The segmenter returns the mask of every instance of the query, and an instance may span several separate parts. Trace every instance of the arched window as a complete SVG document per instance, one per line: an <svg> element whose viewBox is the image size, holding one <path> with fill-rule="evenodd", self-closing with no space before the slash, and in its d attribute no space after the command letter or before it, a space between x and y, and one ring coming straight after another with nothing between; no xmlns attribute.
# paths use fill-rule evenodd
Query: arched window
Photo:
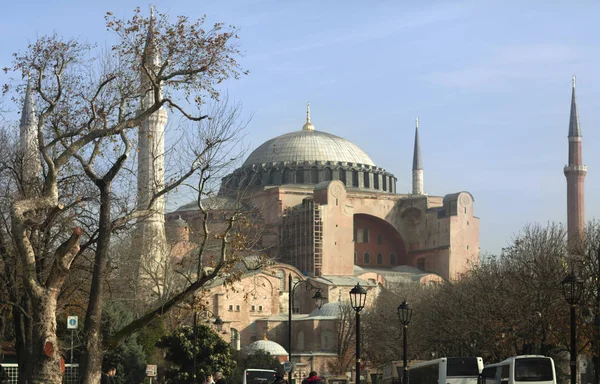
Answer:
<svg viewBox="0 0 600 384"><path fill-rule="evenodd" d="M382 180L383 188L381 188L385 191L389 190L387 188L387 183L388 179L387 176L384 175Z"/></svg>
<svg viewBox="0 0 600 384"><path fill-rule="evenodd" d="M296 347L299 351L303 351L304 349L304 335L303 331L299 331L297 335L297 343Z"/></svg>
<svg viewBox="0 0 600 384"><path fill-rule="evenodd" d="M304 170L302 169L296 171L296 183L301 184L305 183L304 182Z"/></svg>
<svg viewBox="0 0 600 384"><path fill-rule="evenodd" d="M310 182L313 183L317 183L319 182L318 177L318 168L314 167L310 169Z"/></svg>
<svg viewBox="0 0 600 384"><path fill-rule="evenodd" d="M324 330L321 334L321 349L324 350L330 350L333 346L334 334L332 331L328 330Z"/></svg>
<svg viewBox="0 0 600 384"><path fill-rule="evenodd" d="M295 173L290 170L291 169L286 168L285 170L284 168L284 183L288 184L290 183L294 183L295 181Z"/></svg>
<svg viewBox="0 0 600 384"><path fill-rule="evenodd" d="M390 264L392 265L396 265L396 255L392 253L391 255L390 253Z"/></svg>
<svg viewBox="0 0 600 384"><path fill-rule="evenodd" d="M238 330L234 328L230 328L230 344L234 350L239 351L240 349L240 334Z"/></svg>
<svg viewBox="0 0 600 384"><path fill-rule="evenodd" d="M285 274L283 270L278 270L277 273L277 277L279 278L280 282L280 291L285 291Z"/></svg>
<svg viewBox="0 0 600 384"><path fill-rule="evenodd" d="M425 271L426 263L426 259L424 258L419 258L417 261L417 268L423 271Z"/></svg>
<svg viewBox="0 0 600 384"><path fill-rule="evenodd" d="M329 181L333 180L333 173L331 169L329 168L325 168L324 171L324 181Z"/></svg>
<svg viewBox="0 0 600 384"><path fill-rule="evenodd" d="M346 184L346 171L343 169L339 169L339 179L345 186Z"/></svg>
<svg viewBox="0 0 600 384"><path fill-rule="evenodd" d="M369 252L365 252L363 256L363 263L366 264L370 264L371 260L370 262L370 256Z"/></svg>
<svg viewBox="0 0 600 384"><path fill-rule="evenodd" d="M271 174L271 184L278 185L282 184L282 172L279 170L273 170Z"/></svg>
<svg viewBox="0 0 600 384"><path fill-rule="evenodd" d="M369 172L364 172L364 187L366 188L370 188L370 185Z"/></svg>
<svg viewBox="0 0 600 384"><path fill-rule="evenodd" d="M262 181L262 173L257 172L256 174L255 172L253 176L254 180L254 185L256 186L260 186Z"/></svg>
<svg viewBox="0 0 600 384"><path fill-rule="evenodd" d="M383 264L383 256L380 252L378 255L377 253L377 264Z"/></svg>
<svg viewBox="0 0 600 384"><path fill-rule="evenodd" d="M352 172L352 186L354 187L358 187L359 185L359 178L358 171L354 170Z"/></svg>
<svg viewBox="0 0 600 384"><path fill-rule="evenodd" d="M373 188L377 190L379 190L379 176L376 172L374 175L374 183Z"/></svg>

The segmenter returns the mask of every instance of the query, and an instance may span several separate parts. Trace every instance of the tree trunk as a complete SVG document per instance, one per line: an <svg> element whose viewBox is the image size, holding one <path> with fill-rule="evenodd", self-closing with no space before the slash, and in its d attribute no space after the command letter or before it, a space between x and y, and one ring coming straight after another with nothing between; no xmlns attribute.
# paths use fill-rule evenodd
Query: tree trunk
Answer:
<svg viewBox="0 0 600 384"><path fill-rule="evenodd" d="M61 384L63 374L61 370L61 357L58 340L56 333L56 323L57 293L50 290L45 290L39 297L32 299L35 310L32 314L33 328L32 351L31 359L28 363L31 368L30 377L27 383L32 384Z"/></svg>
<svg viewBox="0 0 600 384"><path fill-rule="evenodd" d="M15 347L17 355L17 361L19 365L18 370L18 384L27 384L26 381L31 374L31 366L29 363L32 358L32 323L31 319L21 312L17 310L13 310L13 322L15 330ZM31 302L27 294L25 292L20 301L20 305L28 314L32 314L31 307Z"/></svg>
<svg viewBox="0 0 600 384"><path fill-rule="evenodd" d="M100 383L102 364L105 351L101 334L103 301L103 296L104 276L108 261L108 255L111 233L111 222L110 209L111 205L110 194L110 183L105 183L101 181L96 182L100 188L101 193L100 198L101 203L100 212L99 230L89 300L84 327L84 331L86 338L84 343L85 351L82 361L81 373L83 384L95 384Z"/></svg>

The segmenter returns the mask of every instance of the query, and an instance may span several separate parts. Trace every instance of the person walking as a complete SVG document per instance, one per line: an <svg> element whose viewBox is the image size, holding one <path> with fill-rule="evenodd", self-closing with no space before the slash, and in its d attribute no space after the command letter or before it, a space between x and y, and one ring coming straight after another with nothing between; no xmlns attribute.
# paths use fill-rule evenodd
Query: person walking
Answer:
<svg viewBox="0 0 600 384"><path fill-rule="evenodd" d="M218 371L216 371L213 376L214 380L215 380L215 384L227 384L227 383L224 376L223 376L222 372Z"/></svg>
<svg viewBox="0 0 600 384"><path fill-rule="evenodd" d="M113 366L109 366L106 372L102 373L101 380L101 384L117 384L116 377L116 368Z"/></svg>
<svg viewBox="0 0 600 384"><path fill-rule="evenodd" d="M317 372L316 371L312 371L309 373L309 377L304 379L302 382L302 384L324 384L324 380L318 376Z"/></svg>
<svg viewBox="0 0 600 384"><path fill-rule="evenodd" d="M288 384L287 380L284 379L284 375L280 372L277 372L276 377L272 384Z"/></svg>

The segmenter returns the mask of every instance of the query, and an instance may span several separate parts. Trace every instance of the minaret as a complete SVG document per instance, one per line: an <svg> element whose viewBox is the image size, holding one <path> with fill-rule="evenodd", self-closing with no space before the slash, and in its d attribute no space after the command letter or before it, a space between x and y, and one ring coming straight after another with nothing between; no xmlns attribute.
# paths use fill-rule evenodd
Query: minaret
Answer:
<svg viewBox="0 0 600 384"><path fill-rule="evenodd" d="M567 225L569 245L572 249L579 246L583 236L585 223L584 218L584 181L587 171L587 167L582 164L582 138L576 101L575 82L575 76L572 77L572 95L568 138L569 146L569 156L568 165L564 166L564 171L567 181Z"/></svg>
<svg viewBox="0 0 600 384"><path fill-rule="evenodd" d="M413 179L412 190L412 194L417 195L424 195L423 180L423 170L420 145L418 127L418 118L416 118L415 138L414 143L413 164L412 171Z"/></svg>
<svg viewBox="0 0 600 384"><path fill-rule="evenodd" d="M21 175L24 195L28 196L32 187L34 187L42 172L38 146L38 121L35 110L35 104L30 80L28 80L20 123L20 130L19 153L22 159L21 170Z"/></svg>
<svg viewBox="0 0 600 384"><path fill-rule="evenodd" d="M157 197L150 207L150 201L153 195L164 188L164 135L167 118L166 110L162 107L150 116L140 125L138 136L139 147L138 158L138 210L152 210L149 215L138 221L136 237L137 243L136 250L139 254L141 263L140 278L148 277L147 272L155 277L164 274L166 255L166 238L164 220L164 212L165 206L164 197ZM157 72L161 63L160 51L156 45L155 34L155 21L153 9L151 16L142 64L140 68L141 78L142 107L144 110L152 106L155 101L155 97L151 81L147 72L152 74ZM152 286L154 291L162 291L161 287Z"/></svg>

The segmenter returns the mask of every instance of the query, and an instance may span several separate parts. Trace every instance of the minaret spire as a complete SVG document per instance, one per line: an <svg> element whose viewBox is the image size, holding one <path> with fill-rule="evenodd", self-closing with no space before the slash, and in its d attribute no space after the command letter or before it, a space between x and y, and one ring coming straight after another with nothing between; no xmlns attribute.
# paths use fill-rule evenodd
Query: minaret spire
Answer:
<svg viewBox="0 0 600 384"><path fill-rule="evenodd" d="M582 138L576 99L576 80L574 75L572 78L572 93L570 115L568 139L569 145L568 165L564 167L564 171L567 181L567 225L569 246L572 252L576 252L582 243L585 225L584 210L584 180L587 173L587 167L582 164Z"/></svg>
<svg viewBox="0 0 600 384"><path fill-rule="evenodd" d="M423 181L423 170L421 154L419 135L419 121L417 116L415 124L415 133L412 171L413 175L413 189L412 193L416 195L420 195L424 194Z"/></svg>
<svg viewBox="0 0 600 384"><path fill-rule="evenodd" d="M308 131L314 131L315 129L314 125L311 123L310 114L310 102L307 102L307 115L306 122L303 127L302 129Z"/></svg>
<svg viewBox="0 0 600 384"><path fill-rule="evenodd" d="M150 276L164 272L165 262L167 256L166 247L166 237L164 221L165 200L163 196L158 197L150 204L155 194L164 188L164 139L167 116L166 108L162 107L144 121L139 128L138 135L138 210L143 211L149 211L148 215L138 221L137 226L135 250L139 253L140 264L144 270L140 270L141 284L152 284ZM140 87L142 99L141 104L142 110L146 110L155 104L155 82L151 81L151 76L155 76L161 65L161 58L159 46L156 37L154 8L152 6L144 52L140 68L141 82ZM154 285L152 288L157 294L162 295L162 287ZM161 93L159 88L159 99Z"/></svg>
<svg viewBox="0 0 600 384"><path fill-rule="evenodd" d="M29 195L28 191L31 189L32 185L40 176L42 171L38 148L38 121L35 109L35 104L32 86L30 77L28 79L27 86L23 105L20 126L20 134L19 151L22 158L21 170L21 174L25 196Z"/></svg>

